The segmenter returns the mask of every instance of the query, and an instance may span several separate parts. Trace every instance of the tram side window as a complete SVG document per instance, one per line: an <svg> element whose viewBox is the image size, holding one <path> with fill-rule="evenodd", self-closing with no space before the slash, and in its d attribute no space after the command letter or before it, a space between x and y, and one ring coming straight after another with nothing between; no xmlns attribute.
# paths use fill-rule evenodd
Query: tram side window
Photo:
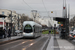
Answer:
<svg viewBox="0 0 75 50"><path fill-rule="evenodd" d="M35 26L33 26L34 30L35 33Z"/></svg>
<svg viewBox="0 0 75 50"><path fill-rule="evenodd" d="M37 27L37 33L39 33L39 27Z"/></svg>
<svg viewBox="0 0 75 50"><path fill-rule="evenodd" d="M40 32L40 26L39 28L39 34Z"/></svg>
<svg viewBox="0 0 75 50"><path fill-rule="evenodd" d="M40 27L38 25L37 30L38 34L40 31Z"/></svg>
<svg viewBox="0 0 75 50"><path fill-rule="evenodd" d="M35 27L35 31L37 34L37 29L38 29L36 25Z"/></svg>
<svg viewBox="0 0 75 50"><path fill-rule="evenodd" d="M36 25L34 28L34 32L37 33L38 31L38 27Z"/></svg>
<svg viewBox="0 0 75 50"><path fill-rule="evenodd" d="M38 28L38 33L39 31L39 26Z"/></svg>
<svg viewBox="0 0 75 50"><path fill-rule="evenodd" d="M33 26L34 28L34 32L38 33L41 32L41 28L38 26Z"/></svg>
<svg viewBox="0 0 75 50"><path fill-rule="evenodd" d="M39 32L41 32L41 26L39 29Z"/></svg>

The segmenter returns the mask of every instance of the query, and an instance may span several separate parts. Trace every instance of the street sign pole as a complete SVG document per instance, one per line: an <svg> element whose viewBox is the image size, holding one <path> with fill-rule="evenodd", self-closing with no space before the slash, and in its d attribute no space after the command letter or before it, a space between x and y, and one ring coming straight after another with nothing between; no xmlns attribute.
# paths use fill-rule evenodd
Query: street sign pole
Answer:
<svg viewBox="0 0 75 50"><path fill-rule="evenodd" d="M54 39L56 35L56 24L54 24Z"/></svg>
<svg viewBox="0 0 75 50"><path fill-rule="evenodd" d="M34 18L34 23L35 21L35 19L37 14L37 10L33 10L31 11Z"/></svg>
<svg viewBox="0 0 75 50"><path fill-rule="evenodd" d="M11 34L12 32L12 10L11 13L10 17L11 15Z"/></svg>
<svg viewBox="0 0 75 50"><path fill-rule="evenodd" d="M18 31L19 29L19 13L18 15Z"/></svg>

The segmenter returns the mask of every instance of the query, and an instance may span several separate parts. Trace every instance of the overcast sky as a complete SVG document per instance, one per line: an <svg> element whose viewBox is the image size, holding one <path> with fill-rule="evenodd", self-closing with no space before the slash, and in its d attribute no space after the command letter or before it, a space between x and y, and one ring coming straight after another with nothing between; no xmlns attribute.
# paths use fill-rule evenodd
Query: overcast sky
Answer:
<svg viewBox="0 0 75 50"><path fill-rule="evenodd" d="M43 2L42 2L42 0L0 0L0 9L8 9L8 10L15 10L17 13L21 13L21 14L24 13L30 15L31 10L37 10L40 13L40 15L48 16L48 14L45 12L47 10L47 11L54 11L54 13L52 14L50 13L50 16L59 16L59 17L62 16L62 9L63 9L63 0L43 0ZM70 13L72 15L72 14L75 14L75 0L66 0L67 6L68 6L68 4L70 4ZM46 9L45 9L46 6ZM26 1L24 2L24 1ZM27 4L29 4L27 5ZM45 5L45 7L44 6ZM43 3L44 3L44 4Z"/></svg>

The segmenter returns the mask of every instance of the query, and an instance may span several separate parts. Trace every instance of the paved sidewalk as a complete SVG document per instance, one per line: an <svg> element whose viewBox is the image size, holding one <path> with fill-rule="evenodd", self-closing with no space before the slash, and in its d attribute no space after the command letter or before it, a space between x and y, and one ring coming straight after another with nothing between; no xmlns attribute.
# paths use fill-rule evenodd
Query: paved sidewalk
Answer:
<svg viewBox="0 0 75 50"><path fill-rule="evenodd" d="M46 50L75 50L75 45L74 45L68 41L64 39L60 39L58 35L57 35L55 39L54 36L51 36L51 38L49 42L48 46Z"/></svg>
<svg viewBox="0 0 75 50"><path fill-rule="evenodd" d="M11 38L7 38L9 37L2 39L0 39L0 44L11 41L24 37L22 36L12 36Z"/></svg>

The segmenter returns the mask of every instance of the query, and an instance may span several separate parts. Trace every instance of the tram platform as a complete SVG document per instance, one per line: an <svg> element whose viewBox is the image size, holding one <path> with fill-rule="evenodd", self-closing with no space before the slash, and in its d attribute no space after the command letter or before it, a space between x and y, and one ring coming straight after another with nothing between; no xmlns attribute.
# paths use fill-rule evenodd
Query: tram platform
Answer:
<svg viewBox="0 0 75 50"><path fill-rule="evenodd" d="M55 38L54 35L51 35L51 38L49 42L46 50L75 50L75 45L74 45L70 42L67 40L59 38L59 34L58 36L57 34Z"/></svg>

